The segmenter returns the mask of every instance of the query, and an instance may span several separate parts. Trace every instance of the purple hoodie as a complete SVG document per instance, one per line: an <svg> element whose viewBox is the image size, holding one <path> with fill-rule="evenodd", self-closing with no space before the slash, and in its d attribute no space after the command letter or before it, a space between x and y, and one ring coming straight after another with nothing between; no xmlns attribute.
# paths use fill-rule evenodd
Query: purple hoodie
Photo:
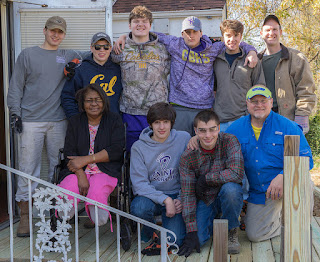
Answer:
<svg viewBox="0 0 320 262"><path fill-rule="evenodd" d="M225 50L225 46L223 42L212 43L210 39L205 35L201 36L201 40L205 47L202 51L198 52L191 50L185 43L183 38L167 35L160 33L156 33L160 42L166 46L167 50L171 56L171 61L169 91L169 102L190 108L203 109L213 108L214 95L213 88L214 84L213 67L213 62L219 54ZM244 50L247 53L252 50L256 51L254 47L242 42L240 45Z"/></svg>

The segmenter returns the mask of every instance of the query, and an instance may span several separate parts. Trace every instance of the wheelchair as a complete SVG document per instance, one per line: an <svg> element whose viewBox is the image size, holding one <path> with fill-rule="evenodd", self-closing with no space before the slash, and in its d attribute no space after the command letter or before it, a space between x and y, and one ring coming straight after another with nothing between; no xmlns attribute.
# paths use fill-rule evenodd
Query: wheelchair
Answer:
<svg viewBox="0 0 320 262"><path fill-rule="evenodd" d="M132 194L131 183L129 175L129 167L130 161L127 153L124 149L123 158L123 164L121 168L121 175L116 188L117 192L117 199L116 203L118 209L124 212L129 212L132 198ZM131 220L129 222L127 218L121 217L120 240L122 248L126 251L130 249L132 237L131 236L131 228L134 233L134 226ZM66 169L67 162L64 156L63 149L60 149L59 152L58 163L55 167L53 177L51 182L54 184L58 184L69 174L63 174L62 170ZM56 217L55 211L53 208L50 212L50 225L53 232L57 230L57 220L60 219ZM83 208L77 213L81 213L85 210ZM52 239L53 243L56 240Z"/></svg>

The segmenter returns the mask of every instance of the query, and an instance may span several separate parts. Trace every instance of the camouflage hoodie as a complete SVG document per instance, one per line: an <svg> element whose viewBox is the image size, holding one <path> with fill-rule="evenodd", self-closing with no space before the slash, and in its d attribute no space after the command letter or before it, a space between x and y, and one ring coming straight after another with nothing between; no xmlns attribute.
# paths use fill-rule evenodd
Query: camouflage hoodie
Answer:
<svg viewBox="0 0 320 262"><path fill-rule="evenodd" d="M149 41L145 43L137 43L132 40L130 32L127 36L125 47L122 53L118 55L112 53L112 60L116 63L120 64L121 70L123 90L120 100L120 111L128 114L137 115L147 115L148 109L154 104L158 102L167 102L168 96L168 82L167 78L170 70L170 57L164 45L158 42L158 36L152 33L149 33L150 37Z"/></svg>

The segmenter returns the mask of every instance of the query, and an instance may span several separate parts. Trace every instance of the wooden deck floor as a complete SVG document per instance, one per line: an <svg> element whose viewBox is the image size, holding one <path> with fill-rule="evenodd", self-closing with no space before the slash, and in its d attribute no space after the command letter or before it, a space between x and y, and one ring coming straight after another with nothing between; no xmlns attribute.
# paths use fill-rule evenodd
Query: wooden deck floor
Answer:
<svg viewBox="0 0 320 262"><path fill-rule="evenodd" d="M241 254L230 256L230 262L267 262L280 261L280 236L269 241L265 241L260 243L253 243L249 242L244 232L240 231L239 238L241 245ZM83 226L84 218L81 218L79 226L79 239L80 261L95 261L95 229L85 229ZM117 255L116 232L112 233L109 226L104 226L100 228L100 261L117 261ZM175 255L170 255L171 261L181 262L184 261L193 261L202 262L213 261L212 241L208 241L201 249L201 254L193 253L190 257L186 258ZM29 261L29 238L20 238L14 237L14 261ZM312 253L313 261L320 262L320 218L313 216L312 223L313 247ZM10 256L9 237L9 227L0 232L0 261L9 261ZM129 251L125 252L121 249L121 261L138 261L137 246L137 236L133 236L134 241ZM59 260L61 254L51 253L46 254L46 260ZM161 256L156 256L152 257L142 256L142 261L147 262L159 261ZM74 233L71 229L70 238L72 246L74 243ZM69 258L73 258L72 261L75 261L74 248L69 254ZM14 233L16 232L17 224L14 224ZM143 244L142 248L147 244ZM35 248L35 254L37 255Z"/></svg>

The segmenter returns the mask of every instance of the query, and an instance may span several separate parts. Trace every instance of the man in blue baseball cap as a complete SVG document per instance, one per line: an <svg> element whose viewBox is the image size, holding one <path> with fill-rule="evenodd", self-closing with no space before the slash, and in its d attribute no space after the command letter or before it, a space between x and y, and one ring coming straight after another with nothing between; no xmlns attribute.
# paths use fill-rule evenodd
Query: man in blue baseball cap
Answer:
<svg viewBox="0 0 320 262"><path fill-rule="evenodd" d="M282 198L283 192L283 174L284 152L284 135L300 135L300 156L306 156L310 158L310 170L313 166L313 163L311 150L300 126L296 123L272 111L273 100L271 91L266 87L262 85L254 85L247 93L246 98L249 115L236 120L225 132L233 134L237 137L241 145L244 160L245 170L249 183L249 194L247 210L245 221L247 235L250 241L259 242L280 235L281 229ZM313 202L313 194L311 189L310 197L312 197L311 203ZM314 205L311 204L311 212Z"/></svg>

